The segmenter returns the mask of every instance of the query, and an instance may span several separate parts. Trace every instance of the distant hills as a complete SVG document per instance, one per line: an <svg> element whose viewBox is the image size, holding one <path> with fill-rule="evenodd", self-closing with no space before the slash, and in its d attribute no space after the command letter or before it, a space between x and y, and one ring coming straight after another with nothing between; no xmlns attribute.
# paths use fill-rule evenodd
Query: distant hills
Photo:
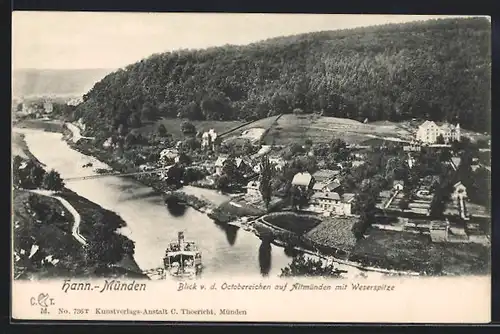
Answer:
<svg viewBox="0 0 500 334"><path fill-rule="evenodd" d="M81 117L90 128L114 132L121 126L129 129L142 126L140 120L151 120L160 117L200 120L254 120L284 113L320 113L325 116L348 118L360 121L403 121L415 118L441 121L460 122L463 127L481 132L490 131L491 65L491 22L485 18L461 18L436 20L313 33L276 38L244 46L227 46L198 50L172 52L154 55L104 77L84 97L84 101L77 109L75 116Z"/></svg>
<svg viewBox="0 0 500 334"><path fill-rule="evenodd" d="M91 89L93 85L107 74L113 71L113 69L65 69L61 70L57 69L45 69L41 70L35 69L19 69L13 71L13 96L18 98L23 97L52 96L65 97L74 97L81 96Z"/></svg>

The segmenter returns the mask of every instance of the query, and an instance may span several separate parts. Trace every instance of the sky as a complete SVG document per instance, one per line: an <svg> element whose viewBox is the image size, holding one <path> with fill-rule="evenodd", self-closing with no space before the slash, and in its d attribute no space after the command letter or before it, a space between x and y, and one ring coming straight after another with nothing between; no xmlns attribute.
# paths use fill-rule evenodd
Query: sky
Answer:
<svg viewBox="0 0 500 334"><path fill-rule="evenodd" d="M116 69L138 61L152 54L182 49L195 49L232 44L242 45L273 37L317 31L345 29L356 27L442 18L451 16L411 15L344 15L322 14L238 14L216 13L121 13L71 12L14 12L12 20L12 59L14 69L28 68L41 69L76 69L95 68Z"/></svg>

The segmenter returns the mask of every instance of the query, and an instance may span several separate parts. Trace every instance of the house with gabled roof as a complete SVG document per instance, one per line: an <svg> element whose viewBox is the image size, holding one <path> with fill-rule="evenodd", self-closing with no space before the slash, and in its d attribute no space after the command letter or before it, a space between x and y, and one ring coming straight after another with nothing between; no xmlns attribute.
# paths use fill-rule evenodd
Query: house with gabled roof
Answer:
<svg viewBox="0 0 500 334"><path fill-rule="evenodd" d="M260 187L260 181L256 180L253 180L248 183L246 187L248 197L249 196L255 198L261 198Z"/></svg>
<svg viewBox="0 0 500 334"><path fill-rule="evenodd" d="M459 124L453 125L446 123L441 126L432 121L427 120L422 124L420 125L416 133L416 139L421 142L429 144L433 144L437 143L438 137L442 136L445 143L448 143L454 141L459 141L461 136L460 126Z"/></svg>
<svg viewBox="0 0 500 334"><path fill-rule="evenodd" d="M354 194L345 194L341 196L336 192L321 191L323 192L317 192L312 195L309 204L309 210L320 213L327 216L334 215L351 215L351 205L354 199Z"/></svg>
<svg viewBox="0 0 500 334"><path fill-rule="evenodd" d="M404 181L402 180L394 180L393 185L393 189L397 191L402 191L404 188Z"/></svg>
<svg viewBox="0 0 500 334"><path fill-rule="evenodd" d="M312 188L314 184L314 179L310 173L306 172L300 172L296 174L295 174L292 180L292 186L295 186L302 187L306 189L312 189Z"/></svg>
<svg viewBox="0 0 500 334"><path fill-rule="evenodd" d="M467 197L467 190L466 186L462 184L463 183L459 181L453 185L453 193L451 194L451 198L455 200L460 199L466 199Z"/></svg>
<svg viewBox="0 0 500 334"><path fill-rule="evenodd" d="M315 182L314 186L313 187L313 191L318 192L332 192L336 190L340 187L341 184L340 184L339 180L336 179L330 182Z"/></svg>
<svg viewBox="0 0 500 334"><path fill-rule="evenodd" d="M216 174L221 175L222 175L223 168L226 162L229 157L228 155L220 155L217 159L215 163L215 168ZM237 168L243 170L241 171L245 171L245 169L248 169L250 165L248 161L245 159L239 157L234 159Z"/></svg>
<svg viewBox="0 0 500 334"><path fill-rule="evenodd" d="M340 170L320 169L313 174L314 179L318 182L327 182L334 179L336 177L340 174Z"/></svg>

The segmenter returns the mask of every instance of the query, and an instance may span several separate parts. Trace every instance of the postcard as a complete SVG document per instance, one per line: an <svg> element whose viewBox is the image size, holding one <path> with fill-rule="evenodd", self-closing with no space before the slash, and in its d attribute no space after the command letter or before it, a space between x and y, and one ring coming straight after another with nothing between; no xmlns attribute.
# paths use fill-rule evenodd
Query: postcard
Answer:
<svg viewBox="0 0 500 334"><path fill-rule="evenodd" d="M490 321L491 233L491 26L490 17L386 15L70 12L27 12L13 12L12 171L12 318L19 320L60 320L212 322L282 322L485 323Z"/></svg>

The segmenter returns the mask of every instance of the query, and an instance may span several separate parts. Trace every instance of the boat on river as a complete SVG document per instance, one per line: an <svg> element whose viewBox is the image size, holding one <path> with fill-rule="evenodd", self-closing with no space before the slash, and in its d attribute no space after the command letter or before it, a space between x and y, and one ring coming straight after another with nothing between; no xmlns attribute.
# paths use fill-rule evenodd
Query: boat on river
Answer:
<svg viewBox="0 0 500 334"><path fill-rule="evenodd" d="M201 252L195 242L185 240L183 232L178 232L178 239L170 243L169 244L165 252L164 263L165 272L171 276L183 278L192 278L201 274L202 266L202 261Z"/></svg>

